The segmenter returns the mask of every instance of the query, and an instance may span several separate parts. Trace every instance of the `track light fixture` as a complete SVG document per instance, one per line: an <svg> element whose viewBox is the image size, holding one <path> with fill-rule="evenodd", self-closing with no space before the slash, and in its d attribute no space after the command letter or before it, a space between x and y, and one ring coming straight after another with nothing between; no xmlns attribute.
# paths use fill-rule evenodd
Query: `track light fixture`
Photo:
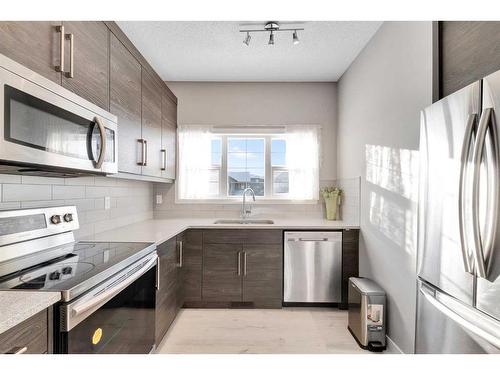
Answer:
<svg viewBox="0 0 500 375"><path fill-rule="evenodd" d="M274 21L266 23L263 29L251 29L253 30L248 29L240 30L240 32L247 34L243 42L247 47L250 43L251 37L250 33L255 32L270 32L269 38L268 45L275 45L275 38L274 33L279 32L293 31L293 35L292 40L294 45L299 44L299 40L297 31L305 30L302 28L284 29L280 29L279 23Z"/></svg>

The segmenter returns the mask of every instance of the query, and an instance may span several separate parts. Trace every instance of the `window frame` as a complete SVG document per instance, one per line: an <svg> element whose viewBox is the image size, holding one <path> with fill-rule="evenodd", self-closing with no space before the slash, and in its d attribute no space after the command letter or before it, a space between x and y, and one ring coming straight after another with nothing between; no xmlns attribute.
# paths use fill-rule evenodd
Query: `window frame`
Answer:
<svg viewBox="0 0 500 375"><path fill-rule="evenodd" d="M214 170L219 172L219 195L202 199L182 199L178 197L178 191L177 182L175 185L176 192L175 197L175 203L180 204L191 204L195 203L208 204L241 204L242 196L228 196L228 138L239 138L246 139L251 138L260 139L264 139L264 196L257 196L256 199L252 204L315 204L319 201L315 199L305 200L290 199L287 194L274 194L272 177L274 171L288 171L287 166L272 166L272 151L271 144L273 139L284 139L283 134L271 134L273 133L257 134L225 133L221 134L214 134L213 138L221 138L221 161L220 166L212 165L210 170Z"/></svg>

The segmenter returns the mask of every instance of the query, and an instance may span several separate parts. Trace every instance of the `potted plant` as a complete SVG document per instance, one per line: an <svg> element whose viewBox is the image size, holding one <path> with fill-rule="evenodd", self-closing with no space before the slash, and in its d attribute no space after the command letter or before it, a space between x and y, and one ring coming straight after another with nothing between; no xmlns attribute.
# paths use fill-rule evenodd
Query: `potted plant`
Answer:
<svg viewBox="0 0 500 375"><path fill-rule="evenodd" d="M337 187L325 187L321 189L321 194L325 202L327 220L337 220L338 208L340 206L341 200L342 190Z"/></svg>

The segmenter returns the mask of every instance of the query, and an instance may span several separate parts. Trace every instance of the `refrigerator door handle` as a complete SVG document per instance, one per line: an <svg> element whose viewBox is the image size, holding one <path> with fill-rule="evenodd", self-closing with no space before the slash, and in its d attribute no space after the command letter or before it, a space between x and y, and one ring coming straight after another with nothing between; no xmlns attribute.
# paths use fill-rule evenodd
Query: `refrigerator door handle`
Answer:
<svg viewBox="0 0 500 375"><path fill-rule="evenodd" d="M453 298L445 295L437 291L436 292L430 291L427 287L423 287L424 283L420 288L420 291L427 300L430 303L437 309L460 326L479 337L491 345L500 350L500 336L498 335L500 331L500 324L491 318L486 317L469 307L462 305L462 303L457 301Z"/></svg>
<svg viewBox="0 0 500 375"><path fill-rule="evenodd" d="M477 275L482 278L486 278L486 268L483 244L480 231L479 212L479 192L480 188L479 184L481 163L484 149L486 136L491 117L492 108L485 108L482 113L479 122L476 139L476 142L474 146L472 159L473 169L472 194L472 223L474 247L473 252Z"/></svg>
<svg viewBox="0 0 500 375"><path fill-rule="evenodd" d="M476 114L470 114L467 121L464 140L462 145L461 156L460 178L459 181L459 226L462 256L465 271L472 274L472 268L470 262L470 256L468 250L468 242L466 234L467 232L464 224L465 220L465 185L467 181L468 171L468 165L470 154L470 149L474 127L476 120Z"/></svg>

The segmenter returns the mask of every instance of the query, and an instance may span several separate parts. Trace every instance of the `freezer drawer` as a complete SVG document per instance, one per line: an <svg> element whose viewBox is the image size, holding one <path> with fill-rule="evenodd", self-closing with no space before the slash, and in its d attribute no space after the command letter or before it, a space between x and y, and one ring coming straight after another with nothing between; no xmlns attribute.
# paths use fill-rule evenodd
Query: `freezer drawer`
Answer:
<svg viewBox="0 0 500 375"><path fill-rule="evenodd" d="M416 353L476 354L481 353L500 353L500 323L490 317L423 282L418 280L418 302L416 336Z"/></svg>
<svg viewBox="0 0 500 375"><path fill-rule="evenodd" d="M303 303L341 303L342 247L342 232L285 232L284 265L284 302Z"/></svg>

